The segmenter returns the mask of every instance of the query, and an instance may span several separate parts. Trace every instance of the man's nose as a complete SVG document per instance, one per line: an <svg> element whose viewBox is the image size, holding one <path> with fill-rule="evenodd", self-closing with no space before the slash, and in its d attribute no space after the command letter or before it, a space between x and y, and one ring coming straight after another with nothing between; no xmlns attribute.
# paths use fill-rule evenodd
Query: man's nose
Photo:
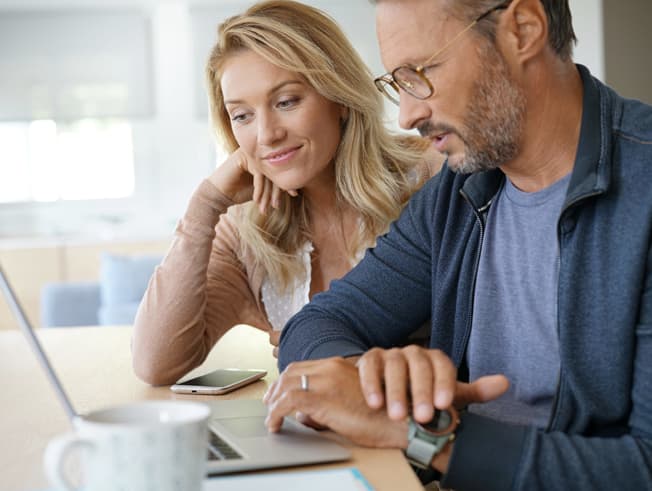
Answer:
<svg viewBox="0 0 652 491"><path fill-rule="evenodd" d="M267 114L261 114L258 119L258 142L262 145L270 145L280 140L282 140L285 135L285 130L278 117L272 113Z"/></svg>
<svg viewBox="0 0 652 491"><path fill-rule="evenodd" d="M427 101L418 99L402 91L400 93L399 116L399 123L400 127L407 130L417 128L431 117L431 111L428 105Z"/></svg>

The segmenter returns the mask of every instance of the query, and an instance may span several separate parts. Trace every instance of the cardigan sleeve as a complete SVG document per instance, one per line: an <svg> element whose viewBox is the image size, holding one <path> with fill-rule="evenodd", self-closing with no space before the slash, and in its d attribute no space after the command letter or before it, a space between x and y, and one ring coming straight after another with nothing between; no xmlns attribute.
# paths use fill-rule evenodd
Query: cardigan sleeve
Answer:
<svg viewBox="0 0 652 491"><path fill-rule="evenodd" d="M246 266L241 259L240 238L231 213L226 212L233 203L206 178L200 185L191 198L186 212L178 224L172 244L162 263L155 270L136 316L132 344L133 367L136 373L143 380L154 385L171 384L203 362L216 342L234 325L243 323L267 330L271 328L251 286Z"/></svg>

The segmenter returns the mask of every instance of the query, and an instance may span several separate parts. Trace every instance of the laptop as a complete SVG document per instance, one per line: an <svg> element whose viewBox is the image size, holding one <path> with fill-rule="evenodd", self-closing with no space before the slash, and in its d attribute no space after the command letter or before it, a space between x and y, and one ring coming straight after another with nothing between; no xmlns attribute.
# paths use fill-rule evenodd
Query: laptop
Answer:
<svg viewBox="0 0 652 491"><path fill-rule="evenodd" d="M266 406L259 400L225 400L205 402L210 406L212 413L209 423L210 435L207 453L207 473L213 475L272 468L348 460L352 452L292 418L286 417L279 433L269 433L264 425L264 421L267 411ZM75 426L75 420L84 416L77 413L52 367L3 270L0 264L0 286L26 338L49 380L72 425Z"/></svg>

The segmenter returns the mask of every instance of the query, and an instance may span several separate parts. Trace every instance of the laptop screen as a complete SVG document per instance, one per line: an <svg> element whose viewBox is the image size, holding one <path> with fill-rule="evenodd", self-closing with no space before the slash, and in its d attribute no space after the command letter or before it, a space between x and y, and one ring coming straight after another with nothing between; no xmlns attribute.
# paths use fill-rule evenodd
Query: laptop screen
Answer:
<svg viewBox="0 0 652 491"><path fill-rule="evenodd" d="M0 287L11 309L17 320L19 325L32 349L46 373L70 421L72 422L78 417L50 363L37 337L31 324L25 314L15 294L1 265L0 266Z"/></svg>

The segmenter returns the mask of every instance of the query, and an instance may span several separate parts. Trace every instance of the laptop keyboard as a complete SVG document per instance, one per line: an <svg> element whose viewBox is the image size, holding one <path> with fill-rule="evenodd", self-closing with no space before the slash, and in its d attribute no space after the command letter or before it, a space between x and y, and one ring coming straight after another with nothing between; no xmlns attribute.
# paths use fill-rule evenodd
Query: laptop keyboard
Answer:
<svg viewBox="0 0 652 491"><path fill-rule="evenodd" d="M208 460L224 460L241 459L243 458L234 448L221 438L214 432L210 430L210 438L208 446Z"/></svg>

